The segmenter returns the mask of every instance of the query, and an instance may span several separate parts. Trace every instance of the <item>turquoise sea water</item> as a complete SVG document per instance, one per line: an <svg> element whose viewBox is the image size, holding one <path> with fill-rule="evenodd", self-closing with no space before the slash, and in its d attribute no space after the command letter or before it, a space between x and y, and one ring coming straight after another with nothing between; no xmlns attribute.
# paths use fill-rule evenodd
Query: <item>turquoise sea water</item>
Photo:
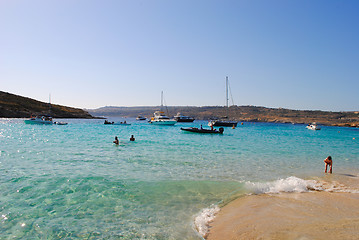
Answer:
<svg viewBox="0 0 359 240"><path fill-rule="evenodd" d="M294 176L303 180L324 175L324 159L329 155L333 156L334 173L358 174L359 152L359 129L331 127L323 126L321 131L307 130L304 125L257 123L244 123L235 129L225 128L224 135L207 135L182 132L179 127L207 125L206 121L196 121L192 123L178 123L174 126L156 126L133 120L127 120L132 126L104 125L102 120L64 120L70 123L64 126L52 125L48 126L24 124L23 119L0 119L0 239L201 239L195 230L194 219L204 209L218 203L225 202L249 192L245 183L266 183ZM115 136L119 137L120 145L116 146L112 142ZM136 142L128 141L131 135L135 136Z"/></svg>

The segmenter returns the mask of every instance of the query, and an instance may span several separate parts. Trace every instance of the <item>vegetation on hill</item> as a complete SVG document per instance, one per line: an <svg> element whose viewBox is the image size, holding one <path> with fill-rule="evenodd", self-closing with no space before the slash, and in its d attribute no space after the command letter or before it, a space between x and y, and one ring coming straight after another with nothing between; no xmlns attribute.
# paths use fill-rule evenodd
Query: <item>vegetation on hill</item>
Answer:
<svg viewBox="0 0 359 240"><path fill-rule="evenodd" d="M294 110L279 108L280 109L252 106L231 106L228 110L228 118L231 120L257 122L271 122L308 124L314 122L325 125L340 126L359 127L359 112L336 112L320 111L298 110ZM179 112L180 112L184 115L195 117L196 119L203 120L215 119L227 116L227 108L218 106L194 107L176 107L172 106L163 109L167 115L172 116ZM137 117L138 115L142 115L148 118L152 117L155 110L160 110L160 106L155 107L105 107L93 110L88 110L93 116L116 117Z"/></svg>
<svg viewBox="0 0 359 240"><path fill-rule="evenodd" d="M50 115L55 118L94 118L89 113L81 109L68 107L41 102L33 99L20 96L0 91L0 117L7 118L24 118L29 117L32 115Z"/></svg>

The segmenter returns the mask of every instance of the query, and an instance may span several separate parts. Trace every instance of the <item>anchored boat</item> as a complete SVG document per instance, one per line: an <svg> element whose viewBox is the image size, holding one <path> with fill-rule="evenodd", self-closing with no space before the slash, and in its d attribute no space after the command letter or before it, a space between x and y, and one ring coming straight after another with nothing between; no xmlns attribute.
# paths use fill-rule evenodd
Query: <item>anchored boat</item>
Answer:
<svg viewBox="0 0 359 240"><path fill-rule="evenodd" d="M174 116L174 119L178 122L193 122L195 119L191 117L187 116L184 116L180 114L182 113L178 112L176 116Z"/></svg>
<svg viewBox="0 0 359 240"><path fill-rule="evenodd" d="M219 126L232 127L236 127L238 123L237 121L233 121L227 120L228 118L228 108L229 110L228 101L228 91L229 87L228 82L228 77L226 77L226 110L227 116L220 120L212 120L207 124L210 126Z"/></svg>
<svg viewBox="0 0 359 240"><path fill-rule="evenodd" d="M181 128L181 130L190 132L199 133L216 134L223 134L224 130L224 128L219 128L219 130L213 129L208 129L200 128L191 127L187 128Z"/></svg>
<svg viewBox="0 0 359 240"><path fill-rule="evenodd" d="M146 117L144 117L140 115L136 118L136 120L141 121L146 120Z"/></svg>
<svg viewBox="0 0 359 240"><path fill-rule="evenodd" d="M159 125L174 125L177 121L173 119L171 119L167 116L161 111L157 111L154 113L154 117L151 118L149 122L150 124Z"/></svg>
<svg viewBox="0 0 359 240"><path fill-rule="evenodd" d="M321 128L315 123L311 123L313 124L309 124L305 127L308 129L313 130L321 130Z"/></svg>
<svg viewBox="0 0 359 240"><path fill-rule="evenodd" d="M171 119L167 116L165 114L162 110L163 108L163 91L161 91L161 110L159 111L155 111L154 116L149 121L150 124L159 125L172 125L176 124L177 121L173 119Z"/></svg>
<svg viewBox="0 0 359 240"><path fill-rule="evenodd" d="M25 123L28 124L53 124L53 120L52 117L45 115L39 115L41 116L32 117L29 119L25 120Z"/></svg>

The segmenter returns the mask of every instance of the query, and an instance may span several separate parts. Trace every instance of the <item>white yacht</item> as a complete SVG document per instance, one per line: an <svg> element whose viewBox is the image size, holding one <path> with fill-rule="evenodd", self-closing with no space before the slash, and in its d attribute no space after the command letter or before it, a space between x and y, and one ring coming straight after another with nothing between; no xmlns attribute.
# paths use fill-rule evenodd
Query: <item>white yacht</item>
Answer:
<svg viewBox="0 0 359 240"><path fill-rule="evenodd" d="M167 116L165 114L162 110L163 108L163 91L161 91L161 110L159 111L155 111L154 116L155 117L150 117L152 118L148 121L150 124L159 125L173 125L177 123L178 122L174 119L171 119Z"/></svg>
<svg viewBox="0 0 359 240"><path fill-rule="evenodd" d="M308 129L313 130L321 130L321 128L315 123L311 123L313 124L309 124L305 127Z"/></svg>
<svg viewBox="0 0 359 240"><path fill-rule="evenodd" d="M157 111L154 113L154 117L151 118L149 122L150 124L161 125L172 125L176 124L177 121L173 119L171 119L167 116L161 111Z"/></svg>

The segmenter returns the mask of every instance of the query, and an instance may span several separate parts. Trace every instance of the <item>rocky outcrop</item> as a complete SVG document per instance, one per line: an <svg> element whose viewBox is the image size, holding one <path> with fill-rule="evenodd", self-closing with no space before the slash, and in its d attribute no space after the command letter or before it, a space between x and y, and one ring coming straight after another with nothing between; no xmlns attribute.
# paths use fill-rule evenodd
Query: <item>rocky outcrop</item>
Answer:
<svg viewBox="0 0 359 240"><path fill-rule="evenodd" d="M68 107L41 102L33 99L20 96L0 91L0 117L5 118L24 118L29 117L32 115L50 115L55 118L95 118L87 112L81 109Z"/></svg>

